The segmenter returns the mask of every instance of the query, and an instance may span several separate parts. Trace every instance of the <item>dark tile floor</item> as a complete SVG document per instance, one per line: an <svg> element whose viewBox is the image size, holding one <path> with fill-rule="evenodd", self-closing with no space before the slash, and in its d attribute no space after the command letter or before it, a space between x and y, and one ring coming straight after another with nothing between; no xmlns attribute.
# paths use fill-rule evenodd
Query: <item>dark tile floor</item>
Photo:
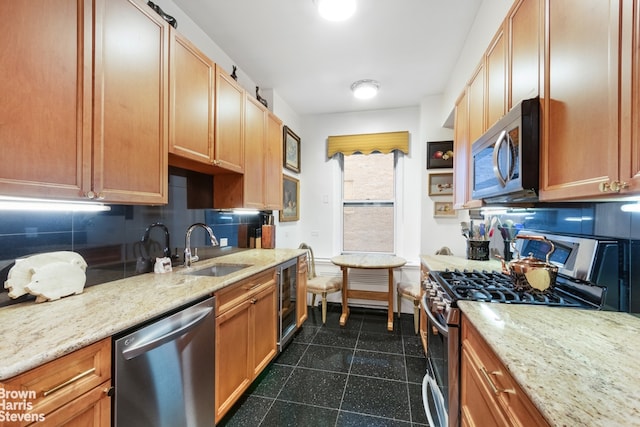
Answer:
<svg viewBox="0 0 640 427"><path fill-rule="evenodd" d="M263 372L250 387L241 399L218 425L246 427L276 427L286 426L309 427L371 427L386 426L395 427L426 426L427 422L421 395L421 384L426 368L426 361L418 336L414 334L412 314L403 314L400 320L395 317L394 332L386 331L386 310L376 310L352 308L346 327L339 327L340 305L329 306L326 325L322 325L320 308L309 308L309 318L284 351Z"/></svg>

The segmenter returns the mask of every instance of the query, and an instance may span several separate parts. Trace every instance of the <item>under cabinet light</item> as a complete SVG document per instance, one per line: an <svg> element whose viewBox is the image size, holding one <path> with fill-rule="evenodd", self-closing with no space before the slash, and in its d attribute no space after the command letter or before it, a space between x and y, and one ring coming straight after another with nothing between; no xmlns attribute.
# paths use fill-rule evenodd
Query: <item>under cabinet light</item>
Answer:
<svg viewBox="0 0 640 427"><path fill-rule="evenodd" d="M633 213L640 212L640 201L633 203L625 204L620 207L621 211L626 212L631 212Z"/></svg>
<svg viewBox="0 0 640 427"><path fill-rule="evenodd" d="M235 214L240 215L257 215L261 212L257 210L245 209L238 209L231 211Z"/></svg>
<svg viewBox="0 0 640 427"><path fill-rule="evenodd" d="M96 202L76 202L45 199L36 199L4 196L0 196L0 211L29 211L52 212L89 212L110 211L112 207Z"/></svg>

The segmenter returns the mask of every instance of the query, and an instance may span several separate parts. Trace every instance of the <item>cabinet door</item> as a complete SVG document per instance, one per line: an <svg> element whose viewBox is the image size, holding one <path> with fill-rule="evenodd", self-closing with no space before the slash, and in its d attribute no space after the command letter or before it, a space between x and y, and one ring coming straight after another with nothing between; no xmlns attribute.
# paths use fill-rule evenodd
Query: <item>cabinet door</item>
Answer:
<svg viewBox="0 0 640 427"><path fill-rule="evenodd" d="M471 169L469 168L470 156L470 147L468 131L468 122L469 118L467 88L456 104L455 111L454 136L454 208L457 209L463 209L469 199L470 190L469 187Z"/></svg>
<svg viewBox="0 0 640 427"><path fill-rule="evenodd" d="M170 137L169 152L185 158L211 165L213 164L214 128L214 104L213 99L215 75L215 64L182 35L170 27L171 37L170 74L171 78L170 97Z"/></svg>
<svg viewBox="0 0 640 427"><path fill-rule="evenodd" d="M216 318L215 377L215 394L216 424L253 380L253 372L250 365L250 311L252 304L249 300L245 300L233 308L220 315Z"/></svg>
<svg viewBox="0 0 640 427"><path fill-rule="evenodd" d="M506 64L506 43L504 31L504 26L501 26L494 38L486 54L486 94L485 98L486 102L486 117L487 129L497 122L506 112L506 85L507 81Z"/></svg>
<svg viewBox="0 0 640 427"><path fill-rule="evenodd" d="M95 58L93 187L98 196L112 202L141 203L166 203L168 182L168 64L169 26L156 12L140 0L95 0Z"/></svg>
<svg viewBox="0 0 640 427"><path fill-rule="evenodd" d="M308 272L307 255L299 256L297 268L298 272L297 285L297 303L296 307L297 313L297 327L299 327L305 322L308 317L307 304L307 288Z"/></svg>
<svg viewBox="0 0 640 427"><path fill-rule="evenodd" d="M266 130L266 115L263 106L258 101L247 95L245 101L245 115L244 138L245 160L244 185L244 207L262 209L264 206L263 198L264 178L264 145Z"/></svg>
<svg viewBox="0 0 640 427"><path fill-rule="evenodd" d="M264 369L277 353L277 332L278 328L277 321L277 287L274 279L272 279L269 286L258 293L251 300L252 305L253 327L253 332L252 336L253 348L251 369L254 378Z"/></svg>
<svg viewBox="0 0 640 427"><path fill-rule="evenodd" d="M245 97L243 89L227 74L217 65L216 70L216 86L215 97L216 101L215 112L215 130L214 165L240 173L244 172L244 101Z"/></svg>
<svg viewBox="0 0 640 427"><path fill-rule="evenodd" d="M47 425L65 427L103 427L111 425L111 399L107 394L111 386L109 381L97 387L48 415L45 420ZM37 422L31 425L35 427L42 423Z"/></svg>
<svg viewBox="0 0 640 427"><path fill-rule="evenodd" d="M484 100L485 92L485 72L484 63L481 63L476 70L472 77L468 86L467 97L468 95L468 128L469 142L470 146L486 131L485 116Z"/></svg>
<svg viewBox="0 0 640 427"><path fill-rule="evenodd" d="M543 14L541 10L542 0L518 0L513 6L507 19L509 40L508 69L509 101L507 107L507 111L522 100L539 96L540 78L540 62L542 39L542 30L541 26Z"/></svg>
<svg viewBox="0 0 640 427"><path fill-rule="evenodd" d="M543 105L543 136L541 152L541 184L540 199L546 201L588 197L600 195L599 184L614 181L618 178L619 150L618 78L619 62L619 14L620 2L612 0L573 0L555 1L546 0L547 18L545 57L545 93Z"/></svg>
<svg viewBox="0 0 640 427"><path fill-rule="evenodd" d="M267 112L267 132L265 144L264 159L264 204L266 209L278 210L282 209L282 190L283 186L282 179L283 149L283 130L282 121L272 113Z"/></svg>
<svg viewBox="0 0 640 427"><path fill-rule="evenodd" d="M92 12L91 1L71 0L50 1L14 0L0 2L0 16L7 18L3 20L3 34L0 40L0 92L2 96L0 103L0 139L3 150L0 166L0 193L6 195L76 198L82 198L90 188L91 140L91 87L92 69L91 62Z"/></svg>

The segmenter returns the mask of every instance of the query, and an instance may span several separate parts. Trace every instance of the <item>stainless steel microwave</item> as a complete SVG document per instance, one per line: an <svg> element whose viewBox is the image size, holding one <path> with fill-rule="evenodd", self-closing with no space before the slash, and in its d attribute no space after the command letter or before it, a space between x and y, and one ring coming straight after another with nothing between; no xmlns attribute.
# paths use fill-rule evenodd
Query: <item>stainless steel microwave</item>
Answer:
<svg viewBox="0 0 640 427"><path fill-rule="evenodd" d="M472 144L472 197L476 200L480 199L488 203L530 202L537 201L539 184L539 150L540 128L539 114L540 108L539 98L533 98L521 102L515 106L480 138Z"/></svg>

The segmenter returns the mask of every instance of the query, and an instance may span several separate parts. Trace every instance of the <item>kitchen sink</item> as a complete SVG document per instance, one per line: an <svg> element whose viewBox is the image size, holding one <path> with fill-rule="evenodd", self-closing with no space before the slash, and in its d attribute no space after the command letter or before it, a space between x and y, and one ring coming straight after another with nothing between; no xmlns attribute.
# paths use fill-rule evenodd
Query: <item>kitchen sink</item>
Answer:
<svg viewBox="0 0 640 427"><path fill-rule="evenodd" d="M186 274L192 275L216 277L225 276L238 271L246 268L252 266L252 264L241 264L221 263L205 268L186 272Z"/></svg>

